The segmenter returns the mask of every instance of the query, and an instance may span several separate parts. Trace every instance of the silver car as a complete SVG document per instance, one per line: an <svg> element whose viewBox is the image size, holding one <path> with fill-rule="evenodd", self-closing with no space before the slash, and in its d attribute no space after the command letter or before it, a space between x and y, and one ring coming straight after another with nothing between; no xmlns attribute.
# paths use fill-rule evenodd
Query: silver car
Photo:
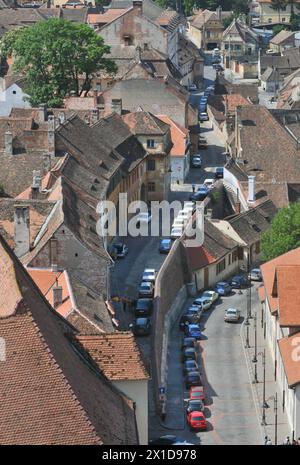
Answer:
<svg viewBox="0 0 300 465"><path fill-rule="evenodd" d="M226 322L238 322L240 319L240 311L236 309L232 308L230 308L225 311L224 320Z"/></svg>
<svg viewBox="0 0 300 465"><path fill-rule="evenodd" d="M251 270L250 275L250 279L253 281L262 281L262 276L261 272L259 268L255 268Z"/></svg>

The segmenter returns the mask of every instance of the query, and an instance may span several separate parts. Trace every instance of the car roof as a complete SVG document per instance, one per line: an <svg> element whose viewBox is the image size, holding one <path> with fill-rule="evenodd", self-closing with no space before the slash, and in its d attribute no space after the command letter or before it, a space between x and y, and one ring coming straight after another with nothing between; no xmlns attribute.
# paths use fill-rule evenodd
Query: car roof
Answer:
<svg viewBox="0 0 300 465"><path fill-rule="evenodd" d="M171 241L171 239L169 238L167 239L163 239L162 238L161 243L170 243Z"/></svg>
<svg viewBox="0 0 300 465"><path fill-rule="evenodd" d="M228 312L230 311L231 312L235 312L239 311L235 308L229 308L225 311Z"/></svg>

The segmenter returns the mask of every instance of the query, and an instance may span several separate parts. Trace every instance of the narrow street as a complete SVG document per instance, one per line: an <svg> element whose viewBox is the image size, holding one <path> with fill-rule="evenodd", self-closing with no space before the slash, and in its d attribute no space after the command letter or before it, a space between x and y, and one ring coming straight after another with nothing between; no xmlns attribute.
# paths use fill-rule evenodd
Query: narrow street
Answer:
<svg viewBox="0 0 300 465"><path fill-rule="evenodd" d="M166 425L172 429L175 434L191 443L207 445L246 445L261 444L263 437L253 397L251 379L248 372L241 336L241 328L246 312L246 289L240 294L234 290L231 296L221 298L213 308L205 312L201 320L201 325L204 337L199 344L199 354L198 363L203 377L206 396L206 407L204 412L208 422L208 431L198 433L190 432L185 420L185 399L189 398L183 382L181 358L181 335L178 322L173 327L169 351L168 365L170 374L167 395L168 400ZM238 324L229 324L224 322L224 312L228 307L238 308L241 312L242 318ZM257 298L253 285L253 307ZM185 307L190 306L190 300Z"/></svg>
<svg viewBox="0 0 300 465"><path fill-rule="evenodd" d="M252 389L240 334L242 321L238 324L225 324L223 318L225 309L231 306L239 308L244 316L246 303L245 291L241 294L234 292L231 296L223 298L210 310L204 314L201 322L204 338L199 344L199 364L204 378L207 399L205 413L208 423L208 431L196 434L189 431L185 418L185 401L189 393L184 388L181 359L181 335L177 321L173 328L169 347L167 399L167 412L165 425L157 418L153 398L153 385L151 379L149 385L149 438L152 439L164 434L174 434L194 444L262 444L262 435L253 399ZM138 295L138 288L144 269L148 267L159 269L166 256L159 253L158 249L160 237L142 237L134 238L128 237L123 240L129 248L129 254L123 259L117 261L111 273L111 293L136 299ZM201 132L208 140L208 149L200 151L202 159L202 169L191 168L185 183L172 186L170 200L187 200L194 183L197 187L207 178L212 178L216 167L223 166L225 162L224 148L209 121L201 124ZM136 338L145 357L151 361L151 350L150 337ZM134 317L133 309L123 313L123 329L128 329ZM206 85L211 84L215 77L212 67L206 65L205 70ZM190 96L196 105L201 93L197 92Z"/></svg>

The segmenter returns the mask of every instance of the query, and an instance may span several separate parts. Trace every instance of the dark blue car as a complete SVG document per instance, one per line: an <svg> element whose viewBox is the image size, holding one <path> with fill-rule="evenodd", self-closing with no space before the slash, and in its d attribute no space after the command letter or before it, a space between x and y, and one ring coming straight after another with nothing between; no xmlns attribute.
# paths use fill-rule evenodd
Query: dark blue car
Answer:
<svg viewBox="0 0 300 465"><path fill-rule="evenodd" d="M230 284L231 288L236 289L242 289L240 288L245 287L248 285L248 281L246 276L242 275L237 275L232 278Z"/></svg>
<svg viewBox="0 0 300 465"><path fill-rule="evenodd" d="M166 254L170 251L172 244L172 240L170 239L162 239L160 242L159 248L159 252L162 253L166 253Z"/></svg>
<svg viewBox="0 0 300 465"><path fill-rule="evenodd" d="M218 294L222 296L226 296L226 295L230 294L232 289L229 283L225 282L218 282L215 287L215 291L219 293Z"/></svg>
<svg viewBox="0 0 300 465"><path fill-rule="evenodd" d="M202 337L199 325L195 324L190 324L188 325L187 325L185 330L186 332L186 336L188 337L192 337L198 340Z"/></svg>

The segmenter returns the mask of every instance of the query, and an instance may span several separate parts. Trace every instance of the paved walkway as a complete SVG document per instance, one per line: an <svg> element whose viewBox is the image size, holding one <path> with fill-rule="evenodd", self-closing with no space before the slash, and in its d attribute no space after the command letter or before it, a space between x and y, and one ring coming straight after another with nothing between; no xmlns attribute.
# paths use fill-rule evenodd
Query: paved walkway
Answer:
<svg viewBox="0 0 300 465"><path fill-rule="evenodd" d="M265 370L265 398L269 407L265 409L265 424L261 424L265 435L269 436L272 440L272 444L276 444L275 435L275 397L276 391L278 396L277 408L277 444L282 444L284 439L288 436L291 438L291 433L286 414L283 410L282 400L282 394L274 378L274 363L264 337L264 326L262 318L261 306L259 302L256 290L252 288L252 303L251 308L253 317L256 314L257 338L257 361L255 364L253 361L255 353L255 317L249 320L250 323L247 329L247 325L243 324L241 335L242 336L248 368L253 388L253 392L256 404L256 409L261 423L264 423L262 420L263 414L263 380L264 376L263 363L263 353L265 348L266 359ZM249 345L247 342L247 331L249 334ZM256 363L257 375L255 380L255 365Z"/></svg>

